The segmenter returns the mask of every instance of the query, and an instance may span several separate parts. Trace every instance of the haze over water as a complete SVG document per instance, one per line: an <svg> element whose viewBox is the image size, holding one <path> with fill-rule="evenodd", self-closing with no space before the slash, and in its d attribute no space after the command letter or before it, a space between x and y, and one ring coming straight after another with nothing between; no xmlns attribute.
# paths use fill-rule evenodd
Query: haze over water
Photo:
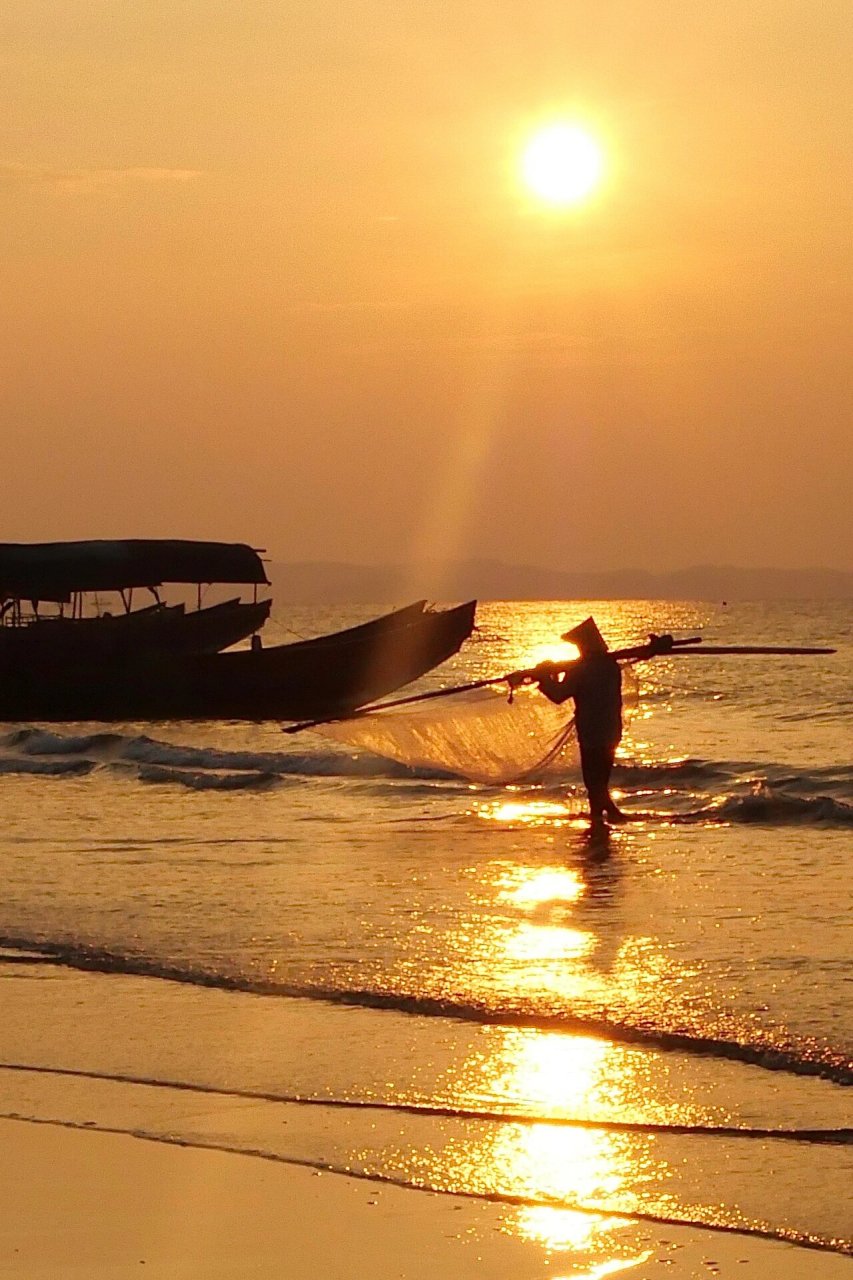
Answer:
<svg viewBox="0 0 853 1280"><path fill-rule="evenodd" d="M145 0L27 0L2 15L0 186L8 308L0 319L0 438L5 540L162 536L251 540L279 559L365 562L470 556L588 571L632 566L653 571L710 563L851 569L849 495L851 130L849 126L850 1L605 0L591 7L550 0L472 0L459 6L363 1L338 4ZM523 157L556 129L580 134L598 157L594 167L539 147L532 174Z"/></svg>
<svg viewBox="0 0 853 1280"><path fill-rule="evenodd" d="M851 1183L849 1088L853 1078L848 931L853 649L849 605L558 604L484 605L478 635L422 688L474 679L523 665L591 607L613 646L665 629L721 642L836 644L832 659L662 659L641 668L641 699L621 751L617 783L625 809L650 815L598 842L586 833L580 782L572 768L541 786L479 787L437 770L411 770L309 734L288 738L271 725L6 726L0 737L0 790L7 819L0 843L4 1108L25 1116L160 1135L505 1201L509 1232L547 1244L557 1262L626 1263L618 1214L770 1233L835 1249L853 1249L849 1203L837 1191ZM289 613L275 624L281 636L349 623L354 613Z"/></svg>

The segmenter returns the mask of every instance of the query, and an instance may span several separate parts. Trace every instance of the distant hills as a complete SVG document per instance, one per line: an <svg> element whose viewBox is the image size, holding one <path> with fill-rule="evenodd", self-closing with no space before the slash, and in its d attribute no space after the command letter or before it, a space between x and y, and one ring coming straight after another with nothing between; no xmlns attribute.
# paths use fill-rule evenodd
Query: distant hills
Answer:
<svg viewBox="0 0 853 1280"><path fill-rule="evenodd" d="M711 601L810 599L853 599L853 572L818 568L801 570L704 565L662 573L628 569L602 572L579 572L531 566L519 566L486 559L414 566L349 564L330 562L269 563L267 569L277 598L298 603L372 603L402 601L423 596L432 600L449 601L475 597L482 600L595 599L681 599Z"/></svg>

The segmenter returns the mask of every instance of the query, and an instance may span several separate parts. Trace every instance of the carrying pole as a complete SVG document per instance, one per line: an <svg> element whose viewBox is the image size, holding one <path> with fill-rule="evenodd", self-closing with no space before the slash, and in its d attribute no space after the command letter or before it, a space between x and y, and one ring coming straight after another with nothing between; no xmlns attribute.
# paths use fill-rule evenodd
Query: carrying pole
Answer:
<svg viewBox="0 0 853 1280"><path fill-rule="evenodd" d="M384 702L372 704L355 710L345 715L303 721L282 727L282 732L289 735L326 724L363 717L374 712L413 704L506 683L512 688L534 679L536 668L530 668L476 681ZM613 652L611 656L618 660L639 660L648 650L649 644ZM701 644L701 637L670 641L672 647L661 651L666 654L688 646ZM562 663L555 663L550 666L551 673L564 671L573 665L578 659L572 659Z"/></svg>
<svg viewBox="0 0 853 1280"><path fill-rule="evenodd" d="M835 648L823 647L789 646L716 646L708 645L676 652L671 656L736 655L831 655L837 652Z"/></svg>
<svg viewBox="0 0 853 1280"><path fill-rule="evenodd" d="M656 656L666 657L719 655L830 655L836 652L835 648L807 646L724 646L702 645L701 637L671 640L670 646L650 652L651 643L615 651L610 656L618 660L629 662L644 661ZM355 719L380 711L415 704L434 699L507 683L511 689L536 679L536 667L472 682L366 706L343 715L304 721L282 727L282 732L289 735L343 720ZM563 663L552 664L549 669L553 673L564 671L573 665L577 658ZM653 637L653 640L670 640L670 637Z"/></svg>

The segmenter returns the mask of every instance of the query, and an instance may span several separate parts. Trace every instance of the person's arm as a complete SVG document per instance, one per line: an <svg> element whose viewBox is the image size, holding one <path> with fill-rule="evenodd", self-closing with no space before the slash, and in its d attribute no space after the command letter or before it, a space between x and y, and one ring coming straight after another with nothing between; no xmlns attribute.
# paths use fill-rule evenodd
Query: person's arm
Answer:
<svg viewBox="0 0 853 1280"><path fill-rule="evenodd" d="M611 655L618 660L629 661L642 661L672 652L674 645L673 637L669 634L659 635L652 634L647 644L616 651Z"/></svg>
<svg viewBox="0 0 853 1280"><path fill-rule="evenodd" d="M555 670L553 663L542 663L534 671L534 676L540 690L548 699L556 704L561 704L573 696L575 684L573 669L569 667Z"/></svg>

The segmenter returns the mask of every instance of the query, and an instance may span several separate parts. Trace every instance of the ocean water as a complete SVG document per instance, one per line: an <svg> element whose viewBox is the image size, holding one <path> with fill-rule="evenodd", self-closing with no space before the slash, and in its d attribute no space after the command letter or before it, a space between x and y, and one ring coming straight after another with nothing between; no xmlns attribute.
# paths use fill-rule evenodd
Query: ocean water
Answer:
<svg viewBox="0 0 853 1280"><path fill-rule="evenodd" d="M483 604L477 633L457 657L416 687L424 690L501 673L543 658L560 633L592 609L614 647L666 629L720 643L836 645L834 657L662 658L639 668L639 704L626 732L615 780L623 807L638 818L605 837L588 833L579 778L571 765L541 784L481 787L440 768L412 769L311 733L286 737L277 724L0 725L0 979L0 1113L52 1123L133 1132L155 1139L218 1147L409 1186L487 1198L506 1206L505 1229L561 1255L618 1261L624 1223L687 1223L853 1254L853 1037L850 857L853 850L853 608L848 604L705 605L637 602ZM270 632L283 640L346 626L371 610L280 610Z"/></svg>

